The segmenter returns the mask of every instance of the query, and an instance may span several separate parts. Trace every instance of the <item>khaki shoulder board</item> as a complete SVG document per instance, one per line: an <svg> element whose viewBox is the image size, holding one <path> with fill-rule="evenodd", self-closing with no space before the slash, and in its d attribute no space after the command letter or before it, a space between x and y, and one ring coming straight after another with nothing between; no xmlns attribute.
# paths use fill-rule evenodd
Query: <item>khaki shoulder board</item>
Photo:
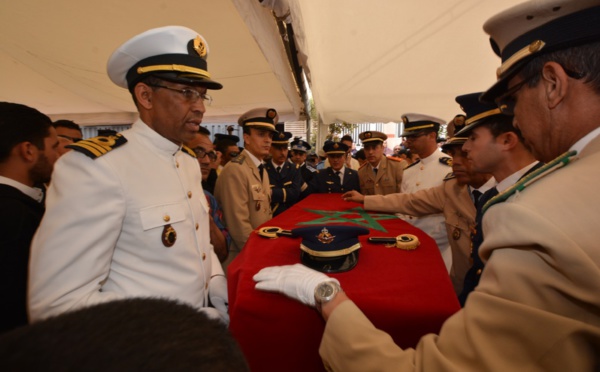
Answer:
<svg viewBox="0 0 600 372"><path fill-rule="evenodd" d="M482 207L482 214L493 205L506 201L512 195L523 190L530 185L549 174L567 165L578 158L574 158L578 151L569 151L556 158L543 166L525 176L512 186L506 190L492 198Z"/></svg>
<svg viewBox="0 0 600 372"><path fill-rule="evenodd" d="M95 159L126 143L127 139L120 134L108 136L99 136L80 141L67 146L66 147L82 153L91 158Z"/></svg>
<svg viewBox="0 0 600 372"><path fill-rule="evenodd" d="M363 163L363 164L359 166L359 170L366 166L368 163L369 162L367 162Z"/></svg>
<svg viewBox="0 0 600 372"><path fill-rule="evenodd" d="M183 145L181 149L181 151L195 158L197 157L194 151L188 147L184 145Z"/></svg>
<svg viewBox="0 0 600 372"><path fill-rule="evenodd" d="M443 181L447 181L455 178L455 176L453 172L451 172L447 174L443 180Z"/></svg>
<svg viewBox="0 0 600 372"><path fill-rule="evenodd" d="M231 160L230 162L237 164L242 164L245 160L245 155L243 154L241 154Z"/></svg>
<svg viewBox="0 0 600 372"><path fill-rule="evenodd" d="M451 167L452 165L452 158L450 157L443 157L438 159L440 163Z"/></svg>
<svg viewBox="0 0 600 372"><path fill-rule="evenodd" d="M406 170L414 166L420 162L420 159L418 159L418 160L414 162L404 169Z"/></svg>

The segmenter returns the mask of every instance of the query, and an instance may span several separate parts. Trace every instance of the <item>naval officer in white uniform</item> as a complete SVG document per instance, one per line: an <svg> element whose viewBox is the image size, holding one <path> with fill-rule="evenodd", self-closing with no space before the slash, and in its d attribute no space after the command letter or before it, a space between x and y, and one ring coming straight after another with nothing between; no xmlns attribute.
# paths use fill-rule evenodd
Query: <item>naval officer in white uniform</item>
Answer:
<svg viewBox="0 0 600 372"><path fill-rule="evenodd" d="M127 297L154 297L175 299L187 303L227 322L227 287L222 268L209 240L209 209L201 185L201 173L194 153L181 145L196 135L204 113L208 89L221 89L223 85L212 80L207 70L208 45L202 36L190 29L178 26L169 26L147 31L131 39L118 48L108 60L108 74L113 82L131 92L140 117L130 129L116 136L98 137L72 145L73 150L62 157L56 167L48 193L46 214L31 246L29 293L30 320L35 321L81 307Z"/></svg>

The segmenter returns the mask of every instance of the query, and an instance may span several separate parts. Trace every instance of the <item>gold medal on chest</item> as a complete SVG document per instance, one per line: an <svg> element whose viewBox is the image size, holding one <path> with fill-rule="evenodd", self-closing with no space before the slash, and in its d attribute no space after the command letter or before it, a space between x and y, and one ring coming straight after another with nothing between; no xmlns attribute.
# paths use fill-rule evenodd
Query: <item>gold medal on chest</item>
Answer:
<svg viewBox="0 0 600 372"><path fill-rule="evenodd" d="M161 238L162 242L165 247L172 247L176 241L177 237L177 234L174 228L169 224L168 224L164 226Z"/></svg>
<svg viewBox="0 0 600 372"><path fill-rule="evenodd" d="M454 240L459 240L461 236L461 230L459 228L455 227L452 235Z"/></svg>
<svg viewBox="0 0 600 372"><path fill-rule="evenodd" d="M257 201L255 207L256 211L259 211L261 209L261 205L260 201Z"/></svg>

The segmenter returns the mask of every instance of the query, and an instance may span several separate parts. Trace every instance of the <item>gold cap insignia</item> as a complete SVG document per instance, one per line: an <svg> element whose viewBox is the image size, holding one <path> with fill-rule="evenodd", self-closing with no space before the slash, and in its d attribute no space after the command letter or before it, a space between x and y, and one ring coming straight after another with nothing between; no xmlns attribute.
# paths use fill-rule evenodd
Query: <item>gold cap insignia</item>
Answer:
<svg viewBox="0 0 600 372"><path fill-rule="evenodd" d="M275 118L277 114L276 110L274 109L271 109L267 110L267 117L271 119Z"/></svg>
<svg viewBox="0 0 600 372"><path fill-rule="evenodd" d="M203 41L201 37L198 35L193 41L193 48L199 56L203 58L205 57L207 53L206 46Z"/></svg>
<svg viewBox="0 0 600 372"><path fill-rule="evenodd" d="M365 132L364 137L365 138L367 139L372 138L372 133L370 132Z"/></svg>
<svg viewBox="0 0 600 372"><path fill-rule="evenodd" d="M338 149L339 148L339 144L337 143L336 142L333 146L334 149Z"/></svg>
<svg viewBox="0 0 600 372"><path fill-rule="evenodd" d="M323 228L321 232L317 237L317 238L321 243L326 244L332 243L335 237L328 232L327 228Z"/></svg>

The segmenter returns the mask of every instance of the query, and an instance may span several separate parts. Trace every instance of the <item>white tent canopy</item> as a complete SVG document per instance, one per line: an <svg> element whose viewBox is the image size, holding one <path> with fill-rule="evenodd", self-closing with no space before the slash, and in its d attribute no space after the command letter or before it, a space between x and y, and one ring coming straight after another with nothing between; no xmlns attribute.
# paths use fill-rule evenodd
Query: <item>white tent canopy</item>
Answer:
<svg viewBox="0 0 600 372"><path fill-rule="evenodd" d="M115 48L130 37L151 28L174 24L190 27L203 35L208 41L210 49L208 69L214 79L224 84L224 90L211 92L215 100L205 116L205 123L235 122L238 115L251 108L265 106L276 108L284 120L300 120L303 107L273 14L256 0L232 0L128 1L22 0L17 2L2 0L0 16L0 100L24 103L50 115L53 119L70 118L83 125L129 123L137 116L128 91L113 85L106 75L106 61ZM278 5L289 8L289 15L320 118L326 123L341 120L349 122L379 122L398 121L404 112L419 112L449 119L460 111L453 98L457 95L485 89L493 83L499 60L492 52L482 28L483 22L492 15L521 1L461 0L424 0L418 1L378 0L370 1L348 0L277 0Z"/></svg>

